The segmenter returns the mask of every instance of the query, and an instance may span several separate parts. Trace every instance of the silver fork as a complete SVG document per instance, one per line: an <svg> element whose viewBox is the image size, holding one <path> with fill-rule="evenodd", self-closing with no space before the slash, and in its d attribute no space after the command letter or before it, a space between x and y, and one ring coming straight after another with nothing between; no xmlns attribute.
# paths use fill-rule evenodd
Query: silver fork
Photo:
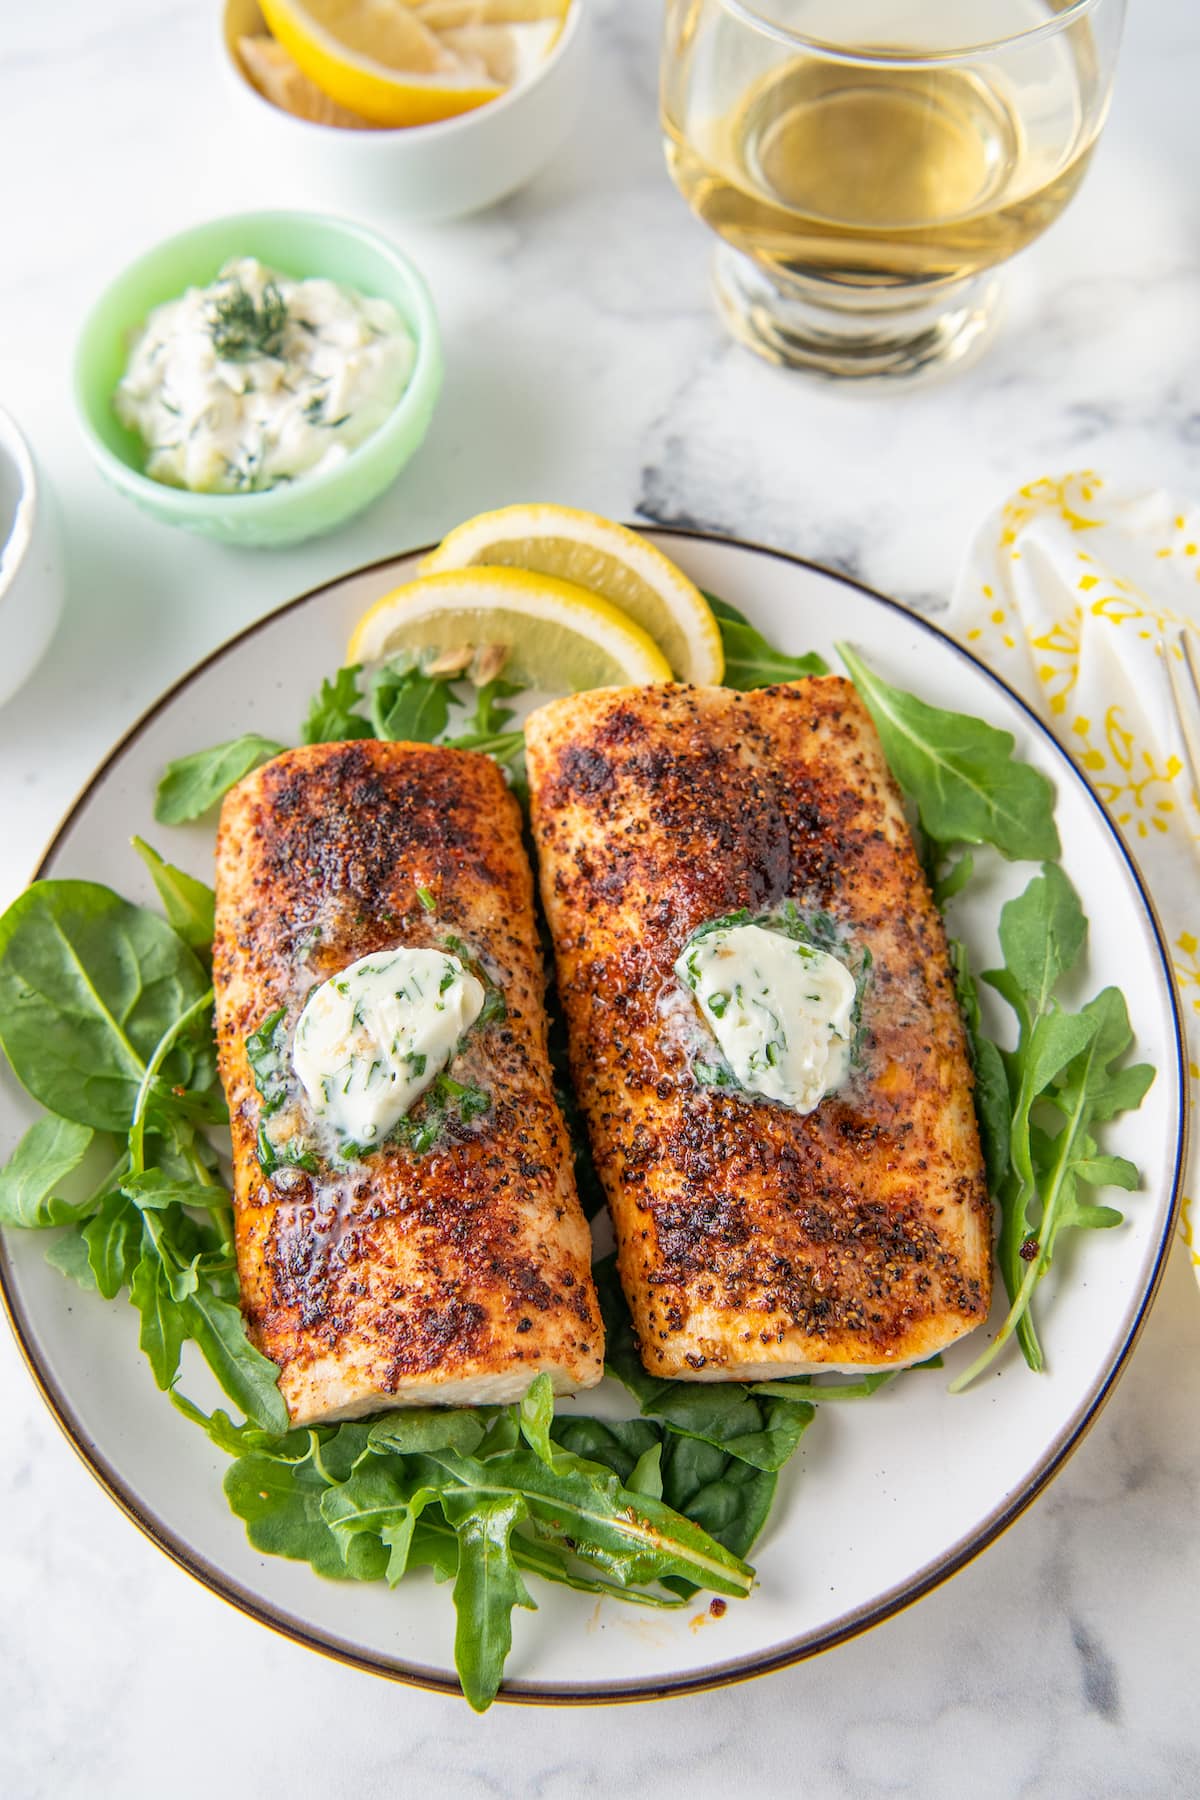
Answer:
<svg viewBox="0 0 1200 1800"><path fill-rule="evenodd" d="M1160 649L1164 658L1175 712L1187 758L1196 805L1200 806L1200 660L1193 645L1192 634L1185 628L1170 636L1160 639ZM1175 649L1180 650L1182 660L1171 653Z"/></svg>

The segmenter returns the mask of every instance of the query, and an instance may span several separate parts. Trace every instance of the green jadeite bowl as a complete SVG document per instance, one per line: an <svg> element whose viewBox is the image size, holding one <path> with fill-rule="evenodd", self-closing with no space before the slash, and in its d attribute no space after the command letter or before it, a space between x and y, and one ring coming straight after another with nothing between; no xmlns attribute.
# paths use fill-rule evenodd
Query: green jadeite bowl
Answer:
<svg viewBox="0 0 1200 1800"><path fill-rule="evenodd" d="M87 443L104 478L151 517L242 547L278 547L333 530L371 503L394 481L426 435L441 385L442 359L436 316L425 281L404 255L381 236L361 226L326 215L263 211L214 220L169 238L131 265L109 286L86 319L75 354L75 395ZM295 278L320 276L393 303L414 334L416 356L409 384L386 422L335 468L259 494L199 494L155 482L144 473L145 445L117 421L112 396L125 367L131 335L155 306L213 278L228 259L249 255Z"/></svg>

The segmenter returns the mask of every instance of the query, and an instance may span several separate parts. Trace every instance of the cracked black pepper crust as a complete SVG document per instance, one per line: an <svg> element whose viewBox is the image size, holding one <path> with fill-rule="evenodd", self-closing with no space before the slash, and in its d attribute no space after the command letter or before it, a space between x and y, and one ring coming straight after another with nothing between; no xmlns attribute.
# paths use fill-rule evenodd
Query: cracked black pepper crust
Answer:
<svg viewBox="0 0 1200 1800"><path fill-rule="evenodd" d="M243 1304L252 1338L281 1367L281 1387L294 1422L360 1413L407 1400L509 1398L547 1367L561 1389L588 1386L602 1373L603 1334L590 1273L590 1237L577 1200L564 1125L553 1097L543 1001L544 977L518 809L490 758L448 749L365 740L291 750L255 772L229 794L222 811L217 857L217 927L214 956L220 1067L232 1117L238 1257ZM403 944L439 947L454 935L503 992L508 1016L472 1033L453 1074L487 1089L491 1108L421 1156L392 1143L350 1170L264 1175L255 1152L260 1103L245 1054L245 1037L281 1006L290 1032L311 988L362 955ZM433 896L434 912L422 906L418 887Z"/></svg>
<svg viewBox="0 0 1200 1800"><path fill-rule="evenodd" d="M527 756L542 889L568 1021L572 1071L617 1232L620 1271L647 1368L659 1376L726 1380L814 1365L884 1366L930 1355L984 1319L990 1299L990 1215L972 1102L972 1081L945 941L877 735L850 682L828 676L746 694L674 685L592 692L542 708L527 723ZM673 975L674 960L696 926L737 909L770 910L787 898L834 914L852 944L872 951L861 1067L810 1115L697 1084L692 1071L695 1026Z"/></svg>

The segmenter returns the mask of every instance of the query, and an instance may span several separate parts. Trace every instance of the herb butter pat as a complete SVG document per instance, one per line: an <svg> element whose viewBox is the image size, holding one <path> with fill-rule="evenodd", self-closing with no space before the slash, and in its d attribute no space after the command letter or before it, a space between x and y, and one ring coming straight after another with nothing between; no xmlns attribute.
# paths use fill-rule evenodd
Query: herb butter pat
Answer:
<svg viewBox="0 0 1200 1800"><path fill-rule="evenodd" d="M293 1067L315 1114L348 1143L367 1146L383 1141L454 1057L462 1035L474 1024L484 1006L485 986L454 956L425 948L402 948L360 958L311 993L298 1021L293 1048Z"/></svg>
<svg viewBox="0 0 1200 1800"><path fill-rule="evenodd" d="M680 982L693 993L701 1016L718 1043L737 1086L806 1114L845 1080L850 1066L856 984L849 970L839 959L758 924L748 924L708 930L692 940L674 966Z"/></svg>
<svg viewBox="0 0 1200 1800"><path fill-rule="evenodd" d="M383 424L407 387L415 360L414 340L397 310L387 300L367 297L325 279L293 280L248 257L226 264L214 282L154 308L139 332L113 399L117 416L147 447L146 474L163 483L200 492L251 493L332 469Z"/></svg>

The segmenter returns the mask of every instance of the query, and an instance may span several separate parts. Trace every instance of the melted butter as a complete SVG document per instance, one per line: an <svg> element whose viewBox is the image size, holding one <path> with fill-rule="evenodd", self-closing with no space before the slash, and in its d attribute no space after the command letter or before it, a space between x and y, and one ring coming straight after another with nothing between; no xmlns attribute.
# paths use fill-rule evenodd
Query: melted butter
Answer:
<svg viewBox="0 0 1200 1800"><path fill-rule="evenodd" d="M486 998L483 984L452 955L430 949L404 948L362 957L312 992L297 1023L292 1055L293 1066L314 1114L350 1145L368 1146L382 1141L453 1059L463 1034L477 1020Z"/></svg>
<svg viewBox="0 0 1200 1800"><path fill-rule="evenodd" d="M679 980L694 996L701 1018L716 1040L738 1085L804 1114L845 1081L850 1067L856 985L848 968L839 959L761 925L747 924L712 930L691 941L674 966Z"/></svg>

